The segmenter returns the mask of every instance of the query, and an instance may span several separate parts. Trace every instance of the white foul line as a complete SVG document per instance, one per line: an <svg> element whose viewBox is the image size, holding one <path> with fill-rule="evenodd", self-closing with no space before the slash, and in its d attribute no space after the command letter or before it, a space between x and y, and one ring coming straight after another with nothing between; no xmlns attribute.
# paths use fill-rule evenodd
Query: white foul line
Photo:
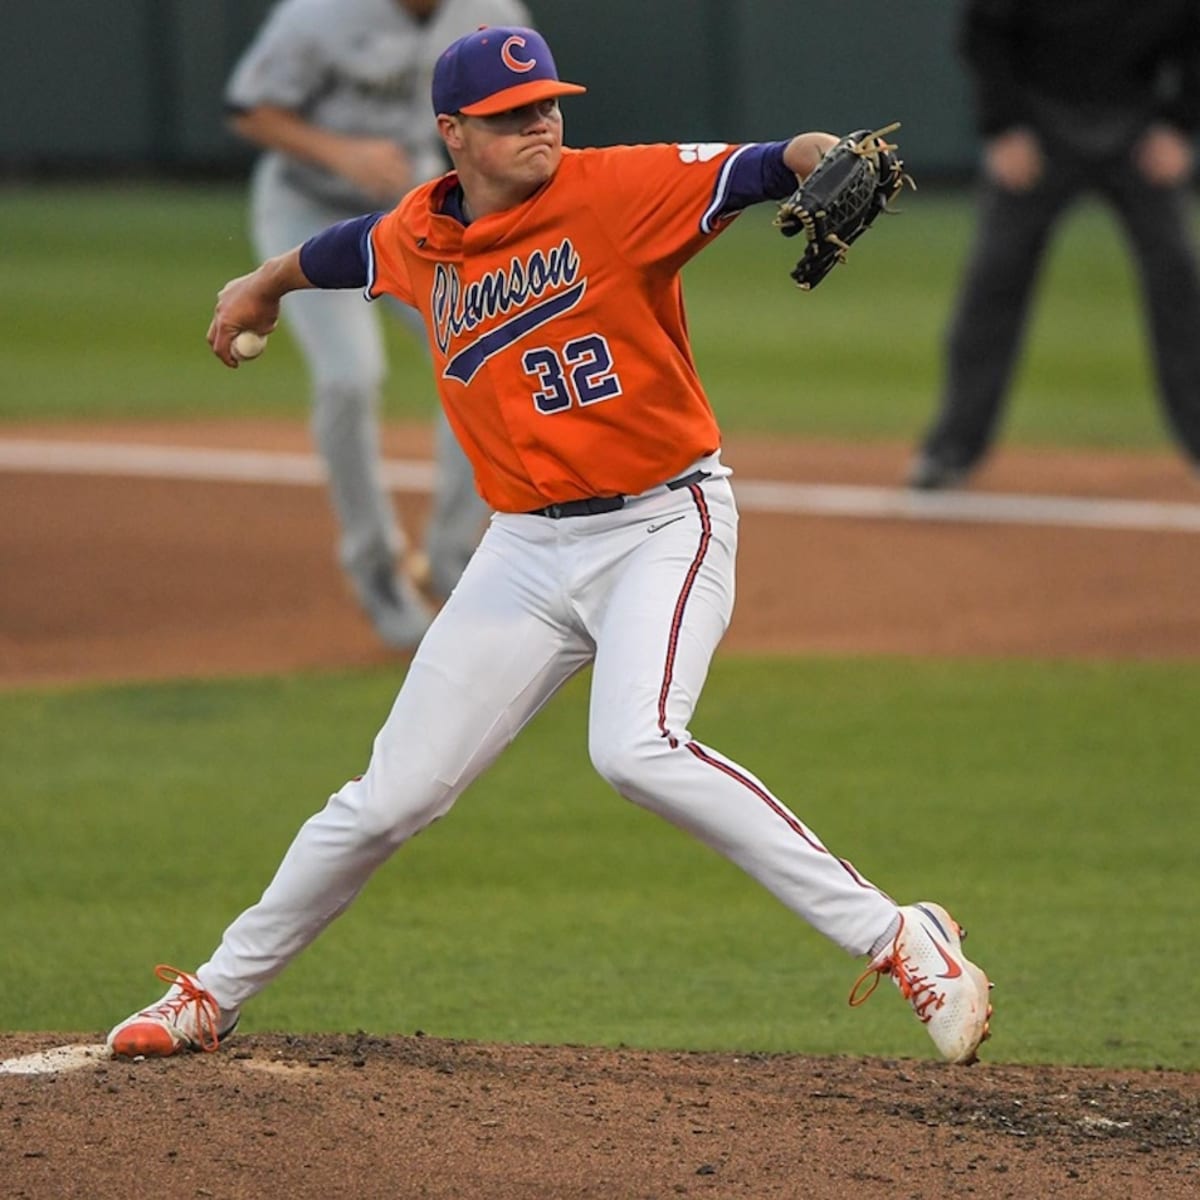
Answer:
<svg viewBox="0 0 1200 1200"><path fill-rule="evenodd" d="M841 485L805 485L748 480L736 482L739 507L749 511L870 518L1085 527L1108 530L1138 530L1200 532L1200 504L957 491L926 493L908 489Z"/></svg>
<svg viewBox="0 0 1200 1200"><path fill-rule="evenodd" d="M200 481L319 485L327 480L323 463L313 454L193 448L173 446L12 439L0 441L0 470L43 473L146 477ZM385 467L384 480L393 490L423 492L431 490L434 480L433 463L406 460L389 460Z"/></svg>
<svg viewBox="0 0 1200 1200"><path fill-rule="evenodd" d="M1108 530L1200 532L1200 504L960 491L924 493L901 488L774 482L734 477L739 507L746 512L879 519L1081 527ZM153 445L0 438L0 470L35 473L146 477L203 481L320 486L327 479L323 464L314 454L206 449ZM430 461L388 459L382 464L384 484L393 491L429 493L434 486L435 468Z"/></svg>

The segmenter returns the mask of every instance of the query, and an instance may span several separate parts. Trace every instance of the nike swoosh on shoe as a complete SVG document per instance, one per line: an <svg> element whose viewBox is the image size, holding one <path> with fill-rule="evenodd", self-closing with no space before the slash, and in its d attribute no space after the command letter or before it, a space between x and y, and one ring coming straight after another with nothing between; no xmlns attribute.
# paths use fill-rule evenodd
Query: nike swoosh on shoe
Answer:
<svg viewBox="0 0 1200 1200"><path fill-rule="evenodd" d="M946 952L935 935L926 926L925 928L935 948L945 963L948 969L946 973L939 973L938 978L949 979L958 978L962 973L961 965Z"/></svg>

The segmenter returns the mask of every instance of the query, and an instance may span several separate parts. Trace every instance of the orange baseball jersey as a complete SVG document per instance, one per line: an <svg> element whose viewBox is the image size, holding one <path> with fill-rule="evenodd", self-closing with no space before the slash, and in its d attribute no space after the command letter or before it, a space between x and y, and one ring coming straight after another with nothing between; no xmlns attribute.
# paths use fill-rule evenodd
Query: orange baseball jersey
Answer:
<svg viewBox="0 0 1200 1200"><path fill-rule="evenodd" d="M718 216L721 182L740 149L734 146L665 144L565 151L554 179L523 204L465 225L441 211L444 198L458 183L454 172L418 188L375 224L370 236L367 295L391 294L419 309L426 325L440 395L453 429L472 464L483 499L498 511L521 512L584 497L640 493L679 474L698 458L719 448L720 432L698 377L688 340L679 269L732 219Z"/></svg>

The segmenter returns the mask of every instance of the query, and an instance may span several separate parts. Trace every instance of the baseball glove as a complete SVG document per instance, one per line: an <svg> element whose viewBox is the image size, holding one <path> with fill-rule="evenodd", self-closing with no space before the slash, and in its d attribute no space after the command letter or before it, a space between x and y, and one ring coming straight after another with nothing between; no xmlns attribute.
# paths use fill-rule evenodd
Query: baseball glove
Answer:
<svg viewBox="0 0 1200 1200"><path fill-rule="evenodd" d="M787 238L803 232L807 240L806 250L790 274L801 290L814 289L835 265L845 261L850 244L863 235L881 212L888 211L889 203L906 182L915 187L896 154L897 147L884 141L885 136L900 127L898 122L875 131L859 130L844 137L824 154L815 169L779 207L774 223Z"/></svg>

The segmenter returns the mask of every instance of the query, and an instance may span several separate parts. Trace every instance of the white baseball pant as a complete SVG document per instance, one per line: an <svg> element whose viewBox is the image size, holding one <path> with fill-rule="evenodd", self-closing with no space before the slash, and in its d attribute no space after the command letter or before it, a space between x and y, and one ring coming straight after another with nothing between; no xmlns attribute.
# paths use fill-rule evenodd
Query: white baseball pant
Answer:
<svg viewBox="0 0 1200 1200"><path fill-rule="evenodd" d="M755 776L687 732L714 652L732 614L738 514L725 469L714 456L698 465L715 473L706 482L673 490L664 486L630 499L620 511L555 520L535 515L496 514L458 587L422 641L362 777L346 784L301 828L261 900L234 921L198 977L225 1010L238 1007L262 988L354 899L373 871L407 840L448 811L462 791L492 762L568 678L592 662L588 745L593 765L621 795L659 814L734 862L822 933L853 955L865 955L896 919L896 904L838 858Z"/></svg>

